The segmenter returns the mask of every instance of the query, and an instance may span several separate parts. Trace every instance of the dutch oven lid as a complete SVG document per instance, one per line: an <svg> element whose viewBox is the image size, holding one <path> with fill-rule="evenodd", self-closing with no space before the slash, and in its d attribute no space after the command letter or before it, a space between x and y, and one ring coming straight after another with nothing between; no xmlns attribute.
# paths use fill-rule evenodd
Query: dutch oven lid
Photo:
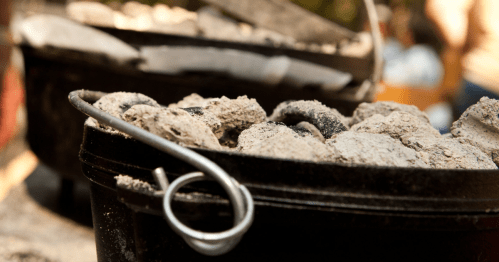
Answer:
<svg viewBox="0 0 499 262"><path fill-rule="evenodd" d="M316 163L308 161L291 160L248 155L236 153L193 148L191 149L215 162L230 175L248 188L256 201L264 201L277 203L321 207L335 207L359 210L407 212L427 212L464 213L475 212L486 213L499 211L499 170L452 170L369 166L365 165L348 165L333 163ZM103 131L95 127L86 125L79 159L84 163L117 175L124 174L149 182L154 183L151 171L160 166L164 167L170 181L188 172L196 171L193 167L165 153L151 147L139 141ZM93 181L111 187L115 186L114 177L93 178Z"/></svg>

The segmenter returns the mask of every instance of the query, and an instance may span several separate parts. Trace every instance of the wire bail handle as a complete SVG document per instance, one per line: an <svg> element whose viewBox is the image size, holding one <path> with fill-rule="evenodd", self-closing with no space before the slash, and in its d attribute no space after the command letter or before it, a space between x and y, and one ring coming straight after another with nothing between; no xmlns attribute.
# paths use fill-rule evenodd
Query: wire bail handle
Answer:
<svg viewBox="0 0 499 262"><path fill-rule="evenodd" d="M86 100L96 101L106 93L83 90L79 90L69 93L69 101L76 109L90 117L94 118L101 123L116 129L131 136L135 139L188 163L202 171L187 174L176 179L169 186L164 169L160 168L153 171L153 175L164 194L163 204L166 220L175 232L181 236L193 249L202 254L212 256L225 254L234 248L252 224L254 215L254 205L252 197L248 190L212 161L201 155L189 149L183 147L110 115L90 105ZM183 224L176 218L171 209L170 203L178 189L186 184L209 179L218 182L227 193L234 211L234 227L226 231L215 233L207 233L191 229Z"/></svg>

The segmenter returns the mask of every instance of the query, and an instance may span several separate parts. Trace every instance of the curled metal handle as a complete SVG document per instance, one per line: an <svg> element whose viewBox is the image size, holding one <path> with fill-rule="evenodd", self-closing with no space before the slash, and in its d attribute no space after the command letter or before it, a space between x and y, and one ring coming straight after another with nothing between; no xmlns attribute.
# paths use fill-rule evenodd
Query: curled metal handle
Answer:
<svg viewBox="0 0 499 262"><path fill-rule="evenodd" d="M239 189L244 196L246 204L246 214L239 214L244 216L242 220L238 222L233 228L222 232L214 233L207 233L191 229L179 221L174 215L170 204L177 190L188 183L210 179L200 172L194 172L182 176L173 181L173 183L166 188L162 188L165 193L163 200L163 207L167 221L172 229L178 234L183 237L186 242L195 250L206 255L216 256L226 253L237 245L246 231L248 230L252 223L254 215L254 204L250 193L243 185L239 185L234 179L234 184L238 185ZM156 176L162 176L160 172L154 171Z"/></svg>
<svg viewBox="0 0 499 262"><path fill-rule="evenodd" d="M81 112L89 116L94 118L101 123L116 129L150 146L167 153L197 168L209 177L219 183L227 193L234 211L234 228L224 232L208 234L190 229L185 226L176 219L172 212L167 217L167 219L174 230L184 238L190 246L200 253L207 255L221 255L231 250L251 224L253 216L253 209L254 209L252 197L245 187L241 185L216 164L210 160L189 149L185 148L117 118L110 115L94 107L84 100L89 100L96 101L106 93L83 90L78 90L69 93L69 100L72 105ZM183 184L191 182L196 179L204 179L198 176L183 178L178 178L167 188L164 201L168 201L168 206L174 194Z"/></svg>

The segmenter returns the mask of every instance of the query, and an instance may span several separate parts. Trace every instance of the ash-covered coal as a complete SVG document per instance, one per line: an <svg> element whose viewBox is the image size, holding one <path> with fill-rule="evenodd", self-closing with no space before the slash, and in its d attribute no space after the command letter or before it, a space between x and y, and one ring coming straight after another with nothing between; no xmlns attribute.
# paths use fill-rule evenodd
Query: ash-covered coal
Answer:
<svg viewBox="0 0 499 262"><path fill-rule="evenodd" d="M226 146L233 147L237 146L237 136L244 130L254 124L260 123L266 120L266 113L262 107L257 103L255 99L250 99L245 96L241 96L236 99L230 99L226 97L218 98L204 98L196 94L192 94L177 103L171 104L167 107L172 108L182 108L192 116L208 125L217 138L221 140L222 144Z"/></svg>
<svg viewBox="0 0 499 262"><path fill-rule="evenodd" d="M93 104L93 106L119 119L123 119L122 117L124 113L134 105L148 105L154 107L160 107L160 105L153 99L142 94L136 93L119 92L115 92L104 96ZM98 123L99 127L113 131L115 130L107 126Z"/></svg>
<svg viewBox="0 0 499 262"><path fill-rule="evenodd" d="M476 104L468 108L456 122L454 122L451 128L451 132L454 136L471 145L477 147L490 157L495 163L499 165L499 103L497 100L484 97Z"/></svg>
<svg viewBox="0 0 499 262"><path fill-rule="evenodd" d="M334 152L333 158L331 160L335 162L351 164L363 164L381 166L412 167L428 168L430 166L423 161L421 154L412 149L406 147L399 141L385 134L361 133L353 131L347 131L336 135L326 141L326 145L332 148Z"/></svg>
<svg viewBox="0 0 499 262"><path fill-rule="evenodd" d="M67 17L84 24L107 27L114 27L120 29L151 32L165 34L171 34L205 38L218 40L286 48L328 54L334 54L338 53L344 56L365 57L373 49L369 34L360 33L353 40L336 43L313 43L298 41L293 37L260 27L232 19L217 9L209 6L205 6L193 12L177 6L170 6L163 4L157 4L152 7L135 1L128 1L122 5L113 0L113 8L99 2L81 1L73 1L66 6Z"/></svg>
<svg viewBox="0 0 499 262"><path fill-rule="evenodd" d="M278 123L270 121L265 123L255 124L248 129L242 132L238 139L238 144L237 151L248 154L272 157L307 160L317 162L327 161L332 155L332 150L322 142L314 138L312 134L303 128L291 128L282 123Z"/></svg>
<svg viewBox="0 0 499 262"><path fill-rule="evenodd" d="M290 101L279 104L269 118L256 100L242 96L235 99L223 98L206 98L193 94L167 108L159 106L153 99L135 94L119 93L106 95L94 104L99 108L148 131L184 146L223 150L250 155L317 162L331 162L335 163L420 168L455 169L497 169L499 146L499 101L486 98L468 109L459 120L454 123L451 134L442 135L431 126L426 115L412 106L402 105L391 102L363 103L355 112L352 118L345 117L334 109L327 107L316 101Z"/></svg>
<svg viewBox="0 0 499 262"><path fill-rule="evenodd" d="M325 106L317 101L290 101L288 102L284 102L278 105L269 119L278 122L283 122L287 124L298 124L299 122L306 121L312 123L320 132L324 138L328 139L334 134L342 132L347 130L346 123L347 122L341 114L337 110Z"/></svg>
<svg viewBox="0 0 499 262"><path fill-rule="evenodd" d="M250 127L251 125L260 123L265 121L267 117L263 108L257 103L255 99L250 99L245 96L241 96L236 99L230 99L226 97L212 99L208 101L202 111L214 116L220 120L221 126L219 129L214 130L214 132L218 138L222 141L222 144L231 147L235 147L237 144L237 136L244 130Z"/></svg>
<svg viewBox="0 0 499 262"><path fill-rule="evenodd" d="M396 111L386 116L376 114L357 124L352 126L350 130L358 132L361 132L377 134L386 134L398 140L402 135L410 135L425 134L426 136L437 137L441 137L440 133L432 127L430 123L423 120L413 114L402 111Z"/></svg>
<svg viewBox="0 0 499 262"><path fill-rule="evenodd" d="M193 117L186 110L175 108L168 108L154 107L146 105L136 105L127 110L123 115L123 119L128 122L136 126L146 130L152 133L184 146L193 146L211 149L220 149L220 145L218 140L208 126L201 121Z"/></svg>
<svg viewBox="0 0 499 262"><path fill-rule="evenodd" d="M427 135L423 133L418 133L420 134L409 136L402 136L401 140L404 145L421 153L424 162L433 168L444 169L497 169L497 167L490 157L489 157L478 148L462 142L459 139L439 137Z"/></svg>
<svg viewBox="0 0 499 262"><path fill-rule="evenodd" d="M179 102L168 105L168 108L185 108L198 107L203 108L212 98L204 98L201 96L195 93L185 97L180 101Z"/></svg>
<svg viewBox="0 0 499 262"><path fill-rule="evenodd" d="M139 105L143 104L155 107L160 107L160 105L154 100L142 94L136 93L119 92L115 92L104 96L93 104L93 106L101 110L106 112L111 115L121 119L124 112L131 108L134 105Z"/></svg>
<svg viewBox="0 0 499 262"><path fill-rule="evenodd" d="M376 114L387 116L396 111L406 112L407 113L412 114L420 119L424 122L430 123L429 119L426 113L419 110L416 106L400 104L395 102L385 101L370 103L364 103L360 104L353 114L350 124L352 126L365 120L371 117Z"/></svg>
<svg viewBox="0 0 499 262"><path fill-rule="evenodd" d="M189 113L192 117L206 124L212 131L215 136L219 139L224 135L224 130L222 124L222 122L217 116L210 112L200 107L191 107L187 108L181 108L184 110Z"/></svg>

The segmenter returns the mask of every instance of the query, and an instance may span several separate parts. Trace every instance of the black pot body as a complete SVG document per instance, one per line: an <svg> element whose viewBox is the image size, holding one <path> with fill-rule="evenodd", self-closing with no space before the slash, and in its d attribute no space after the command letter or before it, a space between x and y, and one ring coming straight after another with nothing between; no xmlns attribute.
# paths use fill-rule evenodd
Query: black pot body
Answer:
<svg viewBox="0 0 499 262"><path fill-rule="evenodd" d="M252 187L244 173L237 166L243 164L233 155L233 164L223 160L218 164L250 189L255 199L255 221L236 248L227 254L219 257L207 257L195 252L168 225L162 214L161 197L116 186L114 175L125 174L154 184L150 171L159 165L164 167L170 180L193 169L183 163L134 140L102 132L92 127L86 127L80 156L83 172L92 183L92 210L99 261L273 261L286 259L292 260L386 261L499 261L499 216L494 210L485 212L452 212L385 210L371 202L366 202L363 208L338 207L322 199L316 204L298 203L294 195L286 202L286 192L278 198L265 199L265 194ZM197 198L176 197L173 203L173 210L182 222L193 228L206 231L219 231L231 227L232 216L229 203L223 198L224 194L214 185L209 182L185 188L185 193L196 191L205 195ZM352 176L366 170L360 167L336 166L337 170L349 168ZM213 160L221 160L219 153L196 150ZM303 165L313 169L324 168L325 164L289 163ZM351 181L353 188L355 183L370 185L367 181ZM267 175L282 175L271 169ZM426 181L428 190L432 190L432 181ZM446 193L434 191L431 197ZM422 176L424 170L413 170ZM408 172L396 169L392 172ZM463 210L468 209L467 205L463 204ZM292 177L297 174L285 173ZM278 161L270 159L278 166ZM474 185L478 181L468 181ZM281 184L285 189L290 186ZM332 203L339 200L327 200ZM383 173L377 174L382 179ZM456 177L463 175L457 172Z"/></svg>

